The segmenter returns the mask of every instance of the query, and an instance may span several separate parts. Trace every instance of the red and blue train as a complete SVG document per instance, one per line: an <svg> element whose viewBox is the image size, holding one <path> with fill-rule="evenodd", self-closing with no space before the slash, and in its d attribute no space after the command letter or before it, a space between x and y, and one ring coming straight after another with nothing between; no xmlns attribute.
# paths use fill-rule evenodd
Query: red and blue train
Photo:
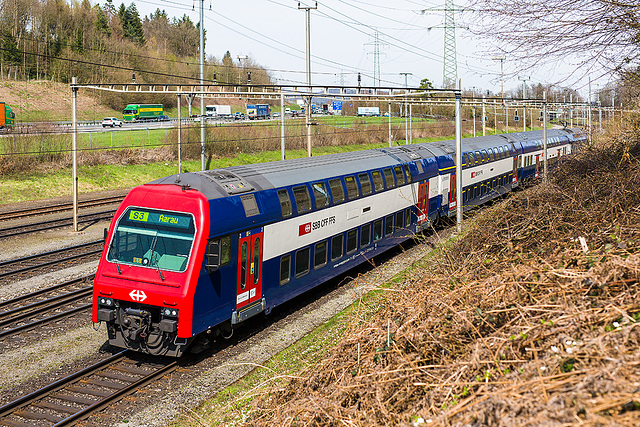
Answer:
<svg viewBox="0 0 640 427"><path fill-rule="evenodd" d="M459 201L467 211L540 176L543 159L542 130L463 139L462 194L459 200L455 193L455 142L447 141L409 145L172 175L132 189L120 205L110 226L93 286L93 322L106 322L109 344L146 353L178 357L184 353L199 335L229 336L235 327L252 316L269 312L275 307L410 238L441 218L454 215ZM548 161L551 168L587 136L578 129L548 130Z"/></svg>

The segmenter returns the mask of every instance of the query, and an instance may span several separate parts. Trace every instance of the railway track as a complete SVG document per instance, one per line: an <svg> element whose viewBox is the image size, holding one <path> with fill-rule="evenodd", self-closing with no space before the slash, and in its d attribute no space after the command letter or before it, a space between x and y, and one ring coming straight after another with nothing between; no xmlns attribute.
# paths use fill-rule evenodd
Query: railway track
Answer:
<svg viewBox="0 0 640 427"><path fill-rule="evenodd" d="M73 218L59 218L61 219L56 219L21 225L18 225L0 229L0 238L10 237L41 231L64 227L73 225ZM104 211L80 215L78 215L78 223L83 224L94 223L103 220L111 220L116 209Z"/></svg>
<svg viewBox="0 0 640 427"><path fill-rule="evenodd" d="M72 280L11 299L0 303L0 340L37 329L39 335L42 326L62 319L74 316L91 308L92 282L94 275L90 275Z"/></svg>
<svg viewBox="0 0 640 427"><path fill-rule="evenodd" d="M60 203L47 205L4 212L0 212L0 222L9 220L54 213L69 211L73 209L73 202L66 202L64 203ZM78 202L79 209L106 205L119 203L125 198L122 196L112 196L81 201Z"/></svg>
<svg viewBox="0 0 640 427"><path fill-rule="evenodd" d="M132 393L172 371L178 367L178 359L151 362L129 350L125 350L46 386L23 397L6 404L0 408L0 425L19 427L48 426L59 426L72 425L109 406L123 397Z"/></svg>
<svg viewBox="0 0 640 427"><path fill-rule="evenodd" d="M104 243L103 239L73 246L38 254L0 262L0 284L9 280L15 281L15 280L27 278L42 272L42 270L51 271L56 267L63 268L93 259L97 259L103 248Z"/></svg>

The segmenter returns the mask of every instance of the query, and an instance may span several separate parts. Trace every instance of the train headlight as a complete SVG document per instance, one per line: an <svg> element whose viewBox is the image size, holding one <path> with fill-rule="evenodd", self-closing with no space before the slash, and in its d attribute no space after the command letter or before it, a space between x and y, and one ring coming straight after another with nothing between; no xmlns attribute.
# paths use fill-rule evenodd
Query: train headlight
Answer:
<svg viewBox="0 0 640 427"><path fill-rule="evenodd" d="M114 308L115 306L113 299L104 297L99 297L98 301L98 305L101 306L110 308Z"/></svg>
<svg viewBox="0 0 640 427"><path fill-rule="evenodd" d="M98 322L102 321L109 322L115 320L116 314L116 308L114 299L103 297L98 297L98 307L97 318Z"/></svg>
<svg viewBox="0 0 640 427"><path fill-rule="evenodd" d="M162 311L162 313L164 317L173 318L178 318L179 312L179 310L174 308L163 308Z"/></svg>
<svg viewBox="0 0 640 427"><path fill-rule="evenodd" d="M175 333L178 329L178 320L179 310L175 308L165 307L161 309L162 318L159 324L159 329L164 332Z"/></svg>

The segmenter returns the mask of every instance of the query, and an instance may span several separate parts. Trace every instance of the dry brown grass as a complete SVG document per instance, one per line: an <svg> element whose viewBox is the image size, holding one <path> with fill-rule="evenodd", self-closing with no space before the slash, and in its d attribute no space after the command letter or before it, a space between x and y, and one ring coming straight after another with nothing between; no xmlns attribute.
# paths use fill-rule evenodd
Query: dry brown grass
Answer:
<svg viewBox="0 0 640 427"><path fill-rule="evenodd" d="M442 255L420 266L398 287L387 292L376 316L364 325L355 318L346 337L323 363L256 401L251 425L421 425L479 426L484 425L640 425L640 303L638 285L640 268L640 127L637 120L610 132L563 164L547 183L517 193L477 215L465 235L442 249Z"/></svg>

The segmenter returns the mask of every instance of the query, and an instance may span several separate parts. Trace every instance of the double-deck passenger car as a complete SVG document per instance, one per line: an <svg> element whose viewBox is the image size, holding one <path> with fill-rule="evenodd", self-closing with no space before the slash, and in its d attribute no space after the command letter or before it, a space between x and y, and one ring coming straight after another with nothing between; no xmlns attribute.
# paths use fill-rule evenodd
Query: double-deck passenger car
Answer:
<svg viewBox="0 0 640 427"><path fill-rule="evenodd" d="M434 142L172 175L135 188L124 199L112 222L94 281L93 321L106 322L110 344L149 353L180 356L200 333L228 336L236 325L259 313L268 313L275 307L410 238L442 217L456 215L455 141ZM463 139L462 199L464 210L478 206L540 175L543 152L541 131ZM571 153L573 145L586 137L579 130L549 130L547 159L554 164L563 156Z"/></svg>

